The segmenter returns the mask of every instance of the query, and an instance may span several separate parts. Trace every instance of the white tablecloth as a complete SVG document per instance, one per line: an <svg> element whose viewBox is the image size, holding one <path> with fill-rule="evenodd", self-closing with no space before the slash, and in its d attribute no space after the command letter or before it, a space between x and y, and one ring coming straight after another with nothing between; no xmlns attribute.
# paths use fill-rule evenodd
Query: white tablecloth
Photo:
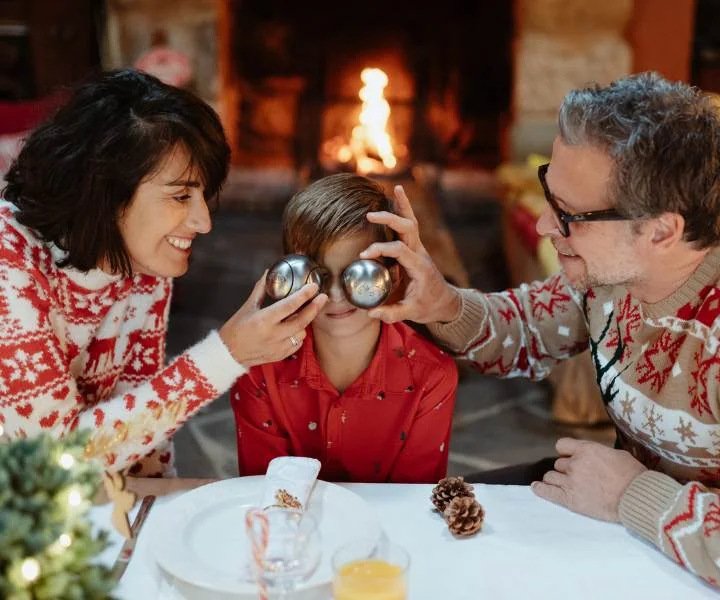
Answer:
<svg viewBox="0 0 720 600"><path fill-rule="evenodd" d="M543 598L554 599L669 599L719 598L715 591L619 525L606 523L580 516L535 497L528 487L477 485L475 494L487 512L482 533L466 539L456 539L450 534L440 516L433 511L429 500L432 485L369 484L346 484L347 488L364 498L375 510L389 538L409 551L411 558L409 597L413 600ZM135 554L116 592L117 597L127 600L229 600L231 596L193 589L185 584L173 581L157 567L152 552L152 540L161 511L166 510L173 495L157 499L137 543ZM91 517L98 526L110 528L110 506L92 508ZM113 545L101 558L111 565L121 546L121 537L113 531Z"/></svg>

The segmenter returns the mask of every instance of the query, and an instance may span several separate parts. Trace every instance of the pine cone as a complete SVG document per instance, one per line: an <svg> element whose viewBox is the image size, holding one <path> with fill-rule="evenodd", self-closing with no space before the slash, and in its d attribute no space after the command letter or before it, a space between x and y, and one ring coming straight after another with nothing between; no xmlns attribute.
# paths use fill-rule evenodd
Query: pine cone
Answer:
<svg viewBox="0 0 720 600"><path fill-rule="evenodd" d="M450 530L454 535L465 536L472 535L481 529L484 519L484 510L474 497L464 496L466 497L457 497L452 500L443 513Z"/></svg>
<svg viewBox="0 0 720 600"><path fill-rule="evenodd" d="M456 497L469 497L474 498L474 490L473 486L465 482L463 477L446 477L438 482L432 491L431 500L435 507L439 512L443 512L450 503Z"/></svg>

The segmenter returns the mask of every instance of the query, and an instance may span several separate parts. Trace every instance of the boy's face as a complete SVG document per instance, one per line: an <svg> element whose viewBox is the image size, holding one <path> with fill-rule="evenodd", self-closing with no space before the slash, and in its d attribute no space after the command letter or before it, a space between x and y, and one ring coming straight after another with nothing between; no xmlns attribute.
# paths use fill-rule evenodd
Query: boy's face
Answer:
<svg viewBox="0 0 720 600"><path fill-rule="evenodd" d="M321 260L322 265L329 271L329 287L328 292L329 300L313 322L313 327L328 335L340 337L352 336L369 326L377 326L379 322L367 316L367 310L360 309L352 305L345 296L340 279L343 270L352 262L359 259L360 252L366 249L374 240L370 232L363 232L342 239L328 245Z"/></svg>

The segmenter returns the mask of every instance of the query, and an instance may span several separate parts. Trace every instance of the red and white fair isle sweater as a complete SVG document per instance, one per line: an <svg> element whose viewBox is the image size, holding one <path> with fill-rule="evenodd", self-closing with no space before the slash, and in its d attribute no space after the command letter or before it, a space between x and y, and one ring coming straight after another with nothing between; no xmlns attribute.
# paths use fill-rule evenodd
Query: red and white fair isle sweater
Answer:
<svg viewBox="0 0 720 600"><path fill-rule="evenodd" d="M0 422L7 436L18 438L48 432L58 437L77 428L93 431L86 452L102 460L107 469L120 470L129 467L133 474L156 476L173 473L172 437L176 429L203 406L225 392L246 369L234 360L216 331L165 366L165 343L172 279L139 275L129 277L111 276L98 269L84 273L71 268L57 268L56 261L63 256L62 251L39 240L34 233L16 222L13 205L0 201Z"/></svg>
<svg viewBox="0 0 720 600"><path fill-rule="evenodd" d="M621 499L620 519L627 528L650 541L672 558L713 585L720 585L720 430L720 247L712 250L681 289L663 301L649 305L636 300L623 287L598 287L581 294L572 289L562 275L500 293L486 294L462 289L463 306L460 318L450 323L430 326L434 335L474 363L482 372L508 377L544 378L556 363L589 348L602 398L617 430L619 445L630 452L649 469L632 482Z"/></svg>

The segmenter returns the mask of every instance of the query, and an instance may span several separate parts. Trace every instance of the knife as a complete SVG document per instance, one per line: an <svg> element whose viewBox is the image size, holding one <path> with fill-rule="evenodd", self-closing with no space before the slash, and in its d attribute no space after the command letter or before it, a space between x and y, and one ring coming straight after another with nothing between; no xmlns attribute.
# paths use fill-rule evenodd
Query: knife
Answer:
<svg viewBox="0 0 720 600"><path fill-rule="evenodd" d="M143 498L140 508L132 524L132 536L125 541L115 562L112 568L111 577L117 583L124 573L134 552L135 546L141 529L144 523L156 498L154 495L148 495Z"/></svg>

